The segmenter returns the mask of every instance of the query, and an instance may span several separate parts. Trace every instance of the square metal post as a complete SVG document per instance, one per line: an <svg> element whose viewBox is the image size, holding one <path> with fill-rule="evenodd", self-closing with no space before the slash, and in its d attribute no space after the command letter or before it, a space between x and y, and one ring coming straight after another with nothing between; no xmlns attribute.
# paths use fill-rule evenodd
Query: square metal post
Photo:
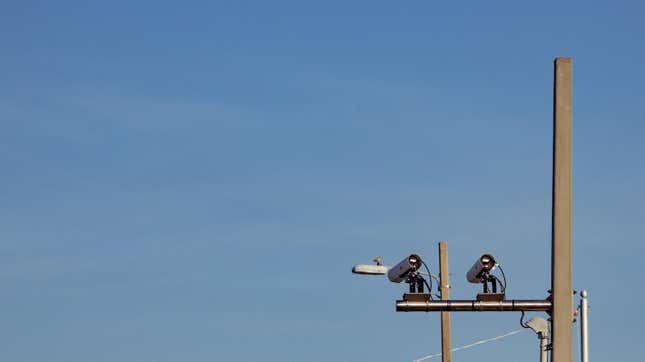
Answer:
<svg viewBox="0 0 645 362"><path fill-rule="evenodd" d="M572 259L572 198L571 194L572 188L572 58L556 58L554 64L554 84L553 168L552 213L552 280L552 362L572 362L573 318Z"/></svg>
<svg viewBox="0 0 645 362"><path fill-rule="evenodd" d="M441 300L449 300L450 298L449 271L448 273L448 246L446 242L442 241L439 244L439 255L440 273L439 277L440 281L440 292ZM442 350L442 362L451 362L451 351L450 312L445 311L441 313Z"/></svg>

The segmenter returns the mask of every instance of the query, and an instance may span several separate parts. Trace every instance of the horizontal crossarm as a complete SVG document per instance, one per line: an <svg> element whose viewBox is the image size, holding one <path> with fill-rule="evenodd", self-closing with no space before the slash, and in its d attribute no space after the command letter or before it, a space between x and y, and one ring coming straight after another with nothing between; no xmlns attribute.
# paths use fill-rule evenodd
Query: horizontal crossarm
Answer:
<svg viewBox="0 0 645 362"><path fill-rule="evenodd" d="M550 312L552 308L552 303L548 300L513 300L491 301L463 300L434 300L422 301L396 300L396 312L485 312L489 311L493 312L508 311L537 311Z"/></svg>

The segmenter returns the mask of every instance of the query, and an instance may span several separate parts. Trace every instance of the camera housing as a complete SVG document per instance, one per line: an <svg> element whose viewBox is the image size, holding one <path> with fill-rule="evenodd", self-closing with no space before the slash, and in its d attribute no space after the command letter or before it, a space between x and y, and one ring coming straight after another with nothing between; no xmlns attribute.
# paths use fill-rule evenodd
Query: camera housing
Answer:
<svg viewBox="0 0 645 362"><path fill-rule="evenodd" d="M411 254L393 267L389 269L388 274L389 280L395 283L400 283L406 280L409 274L415 272L420 268L422 264L422 260L419 255L415 254Z"/></svg>
<svg viewBox="0 0 645 362"><path fill-rule="evenodd" d="M496 261L493 255L489 254L484 254L480 257L479 257L467 273L466 278L469 282L477 284L484 282L483 277L494 269L496 265Z"/></svg>

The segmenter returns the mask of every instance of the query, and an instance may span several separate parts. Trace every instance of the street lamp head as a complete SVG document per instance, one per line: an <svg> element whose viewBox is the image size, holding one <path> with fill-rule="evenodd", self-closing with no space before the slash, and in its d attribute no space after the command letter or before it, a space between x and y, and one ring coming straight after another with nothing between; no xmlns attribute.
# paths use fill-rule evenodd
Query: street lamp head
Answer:
<svg viewBox="0 0 645 362"><path fill-rule="evenodd" d="M541 338L545 338L548 336L549 332L549 322L543 318L539 317L533 317L526 322L526 326L527 326L531 329L537 334L541 335Z"/></svg>
<svg viewBox="0 0 645 362"><path fill-rule="evenodd" d="M387 274L388 270L388 267L383 265L362 265L358 264L360 265L355 265L352 269L352 273L356 274L371 275L383 275Z"/></svg>

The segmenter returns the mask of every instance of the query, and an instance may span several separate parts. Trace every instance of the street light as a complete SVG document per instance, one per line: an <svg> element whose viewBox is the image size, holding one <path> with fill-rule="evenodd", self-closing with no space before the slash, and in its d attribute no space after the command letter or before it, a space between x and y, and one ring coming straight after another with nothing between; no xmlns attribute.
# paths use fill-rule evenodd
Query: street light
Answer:
<svg viewBox="0 0 645 362"><path fill-rule="evenodd" d="M394 283L406 282L409 286L409 292L412 294L418 294L423 296L423 300L431 299L432 283L425 280L422 275L426 275L430 278L434 278L429 268L419 255L415 254L409 254L400 262L391 268L381 264L382 260L380 256L374 259L375 265L371 265L359 264L354 266L351 271L355 274L372 275L382 275L387 274L390 281ZM419 270L422 266L426 268L426 273L423 273ZM428 293L424 293L426 285L428 288Z"/></svg>
<svg viewBox="0 0 645 362"><path fill-rule="evenodd" d="M355 265L352 269L352 273L356 274L369 275L383 275L387 274L388 270L388 267L383 265L370 265L358 264L360 265Z"/></svg>
<svg viewBox="0 0 645 362"><path fill-rule="evenodd" d="M377 264L375 265L367 265L363 264L355 265L352 269L352 273L356 274L369 275L384 275L388 273L389 267L382 265L382 256L378 256L372 260Z"/></svg>
<svg viewBox="0 0 645 362"><path fill-rule="evenodd" d="M533 317L524 324L521 325L526 328L529 328L535 332L540 340L540 362L547 362L547 346L549 334L549 322L543 318L539 317Z"/></svg>

